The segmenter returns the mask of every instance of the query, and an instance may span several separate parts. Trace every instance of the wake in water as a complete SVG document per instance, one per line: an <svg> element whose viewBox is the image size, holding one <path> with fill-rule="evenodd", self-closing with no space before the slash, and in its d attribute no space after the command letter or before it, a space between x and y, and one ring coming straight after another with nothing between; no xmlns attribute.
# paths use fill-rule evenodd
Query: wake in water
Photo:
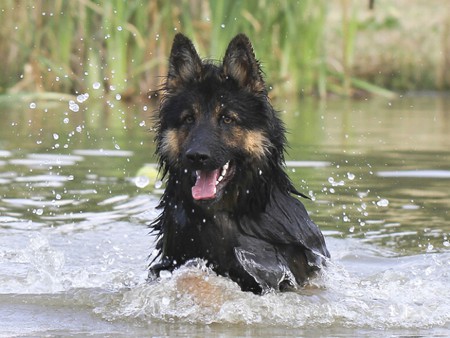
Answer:
<svg viewBox="0 0 450 338"><path fill-rule="evenodd" d="M121 290L113 305L98 307L94 310L107 320L136 319L148 322L156 319L166 321L180 321L205 324L216 323L243 324L259 324L292 328L326 326L334 326L360 328L402 328L406 329L450 326L450 290L447 285L450 272L450 253L413 256L402 258L387 258L350 254L340 257L337 262L332 261L320 277L312 281L309 286L299 292L271 293L261 296L256 296L251 293L241 292L238 286L226 278L220 277L206 267L204 262L200 261L191 262L170 274L163 275L156 283L138 285L129 290ZM350 272L346 265L352 267L353 261L362 259L367 267L361 272Z"/></svg>
<svg viewBox="0 0 450 338"><path fill-rule="evenodd" d="M118 223L111 227L71 234L72 245L85 249L83 255L67 248L65 237L33 235L25 249L13 248L4 242L0 249L0 258L3 268L0 274L0 317L9 321L9 333L23 332L23 322L32 317L29 334L47 332L51 321L53 328L75 331L80 327L73 323L85 321L88 327L97 328L104 334L126 323L134 327L155 327L156 323L199 324L225 324L229 327L276 327L286 329L336 330L351 329L385 329L405 331L442 328L446 333L450 328L450 290L448 283L450 272L450 253L446 252L397 257L383 249L357 240L327 238L329 246L334 254L326 269L305 288L297 292L271 293L260 296L241 291L237 284L212 272L203 261L193 261L151 283L146 282L145 257L139 254L149 248L137 245L148 231L145 227L135 229L132 236L126 238L123 234L130 224ZM88 245L85 238L95 236L107 239Z"/></svg>

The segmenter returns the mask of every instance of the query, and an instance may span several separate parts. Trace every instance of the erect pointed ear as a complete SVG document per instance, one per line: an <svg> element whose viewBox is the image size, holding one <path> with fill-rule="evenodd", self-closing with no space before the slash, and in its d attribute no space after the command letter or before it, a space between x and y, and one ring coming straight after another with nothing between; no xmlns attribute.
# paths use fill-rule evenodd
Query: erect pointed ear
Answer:
<svg viewBox="0 0 450 338"><path fill-rule="evenodd" d="M191 81L200 75L202 62L195 49L192 42L187 37L180 33L175 36L173 43L169 59L169 67L166 85L166 90L174 90Z"/></svg>
<svg viewBox="0 0 450 338"><path fill-rule="evenodd" d="M223 63L224 75L232 78L237 81L240 86L250 89L250 90L260 92L265 91L265 85L259 63L255 57L252 45L247 36L243 34L239 34L231 40L224 56Z"/></svg>

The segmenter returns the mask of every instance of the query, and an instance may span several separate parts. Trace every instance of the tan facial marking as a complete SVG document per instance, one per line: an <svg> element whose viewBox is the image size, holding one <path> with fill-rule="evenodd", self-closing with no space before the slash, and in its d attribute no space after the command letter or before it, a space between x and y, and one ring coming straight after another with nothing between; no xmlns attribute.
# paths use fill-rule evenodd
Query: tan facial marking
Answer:
<svg viewBox="0 0 450 338"><path fill-rule="evenodd" d="M267 137L260 131L250 131L242 129L243 128L236 127L230 136L232 135L232 137L228 139L228 144L233 147L243 149L247 153L253 158L262 158L268 154L270 149L271 143Z"/></svg>
<svg viewBox="0 0 450 338"><path fill-rule="evenodd" d="M264 136L262 132L256 131L246 131L243 136L243 140L244 148L247 152L253 156L260 158L266 156L269 151L270 141Z"/></svg>
<svg viewBox="0 0 450 338"><path fill-rule="evenodd" d="M164 132L162 137L161 146L161 153L166 155L169 159L174 160L178 157L180 150L178 132L174 129L169 129L165 131Z"/></svg>

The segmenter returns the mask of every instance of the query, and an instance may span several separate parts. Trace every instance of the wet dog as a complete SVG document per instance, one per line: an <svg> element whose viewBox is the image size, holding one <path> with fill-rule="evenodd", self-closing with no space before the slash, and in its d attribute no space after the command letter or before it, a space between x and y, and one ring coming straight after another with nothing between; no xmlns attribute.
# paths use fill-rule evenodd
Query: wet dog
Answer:
<svg viewBox="0 0 450 338"><path fill-rule="evenodd" d="M241 286L241 290L263 293L273 290L290 290L302 285L323 266L329 255L322 233L310 218L302 203L294 195L305 197L296 190L284 170L285 127L270 103L259 63L256 59L249 39L243 34L237 35L229 44L221 64L201 60L190 40L182 34L176 34L169 58L169 69L163 90L155 128L160 169L168 182L159 206L162 212L151 226L159 236L156 247L159 252L158 262L153 262L150 268L150 276L157 277L161 270L172 270L195 258L204 259L216 273L230 278Z"/></svg>

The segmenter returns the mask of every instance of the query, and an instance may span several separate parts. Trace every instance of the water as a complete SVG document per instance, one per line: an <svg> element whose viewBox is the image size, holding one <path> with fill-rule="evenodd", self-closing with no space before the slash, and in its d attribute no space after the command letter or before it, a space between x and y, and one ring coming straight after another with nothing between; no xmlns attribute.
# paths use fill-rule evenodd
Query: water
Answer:
<svg viewBox="0 0 450 338"><path fill-rule="evenodd" d="M289 130L288 170L297 188L313 197L311 201L305 201L306 207L324 232L332 257L329 267L305 289L295 293L256 295L241 292L234 283L209 271L202 261L194 262L152 284L146 282L146 269L154 244L146 225L158 215L155 209L162 186L154 172L153 136L150 131L149 108L139 104L127 106L119 100L112 105L99 105L84 96L70 104L32 102L0 107L0 154L0 336L199 336L293 336L375 336L381 331L388 336L446 336L450 335L450 164L450 100L444 97L403 97L391 102L383 100L349 101L332 100L325 104L279 100L276 105L287 109L282 113Z"/></svg>

